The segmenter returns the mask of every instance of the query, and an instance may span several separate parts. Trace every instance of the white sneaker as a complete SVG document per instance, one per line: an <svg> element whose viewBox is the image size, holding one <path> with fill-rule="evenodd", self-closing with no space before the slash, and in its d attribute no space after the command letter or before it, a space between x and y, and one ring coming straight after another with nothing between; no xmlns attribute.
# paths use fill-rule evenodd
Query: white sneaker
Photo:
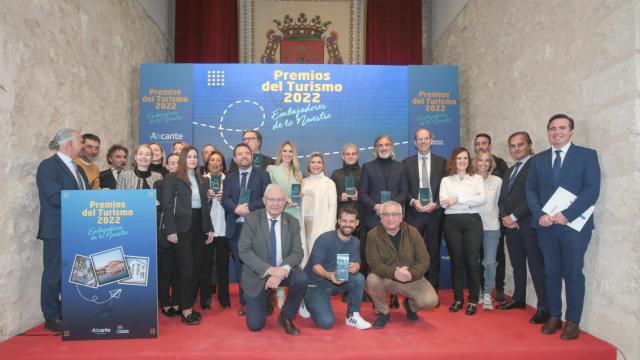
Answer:
<svg viewBox="0 0 640 360"><path fill-rule="evenodd" d="M307 319L305 318L310 318L311 315L306 307L305 303L303 302L302 302L299 308L299 310L298 312L301 317Z"/></svg>
<svg viewBox="0 0 640 360"><path fill-rule="evenodd" d="M483 297L483 310L492 310L494 309L493 304L493 300L490 294L484 294Z"/></svg>
<svg viewBox="0 0 640 360"><path fill-rule="evenodd" d="M372 325L364 319L363 319L359 313L360 312L354 312L350 317L346 318L345 323L348 326L354 327L360 330L363 330L368 329L372 327Z"/></svg>

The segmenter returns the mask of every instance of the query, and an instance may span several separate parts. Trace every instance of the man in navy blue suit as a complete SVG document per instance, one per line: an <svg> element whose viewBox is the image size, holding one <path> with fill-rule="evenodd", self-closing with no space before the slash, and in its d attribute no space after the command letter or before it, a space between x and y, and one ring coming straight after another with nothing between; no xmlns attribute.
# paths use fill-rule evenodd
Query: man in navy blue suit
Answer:
<svg viewBox="0 0 640 360"><path fill-rule="evenodd" d="M82 169L73 162L83 148L82 137L78 131L64 128L57 132L54 138L49 144L49 149L58 151L54 155L44 160L39 164L36 177L40 206L39 226L37 238L43 240L43 272L41 286L41 307L45 320L45 329L58 333L62 331L60 294L61 288L61 190L85 190L90 187L86 176Z"/></svg>
<svg viewBox="0 0 640 360"><path fill-rule="evenodd" d="M580 232L567 225L578 218L597 201L600 189L600 168L596 151L591 149L572 144L570 140L574 132L574 121L568 115L558 114L550 118L547 128L551 148L534 156L531 161L526 187L527 201L532 214L531 226L536 229L539 245L543 255L545 274L545 285L549 311L551 316L541 329L542 333L546 335L553 334L562 327L562 305L561 292L563 279L566 287L566 323L561 335L561 340L575 340L580 334L579 324L582 312L585 289L585 282L583 271L584 256L594 228L593 216L589 217ZM577 196L567 209L553 214L546 214L542 210L547 202L560 186Z"/></svg>
<svg viewBox="0 0 640 360"><path fill-rule="evenodd" d="M241 143L235 146L233 153L233 161L235 162L237 170L230 172L224 181L223 189L223 199L222 204L227 214L226 221L226 236L230 242L231 250L233 254L233 263L236 275L239 283L241 266L239 255L238 243L244 222L244 217L254 211L265 207L262 200L267 185L271 183L270 177L267 172L257 167L253 167L253 152L247 144ZM240 308L237 314L241 316L245 315L243 292L244 290L240 289ZM249 200L244 202L240 203L240 195L244 188L250 191Z"/></svg>

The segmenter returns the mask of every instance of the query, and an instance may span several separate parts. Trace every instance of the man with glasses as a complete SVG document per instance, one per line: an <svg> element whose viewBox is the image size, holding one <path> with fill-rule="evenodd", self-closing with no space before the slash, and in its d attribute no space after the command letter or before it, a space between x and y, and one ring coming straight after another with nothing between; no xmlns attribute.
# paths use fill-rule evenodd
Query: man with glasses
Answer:
<svg viewBox="0 0 640 360"><path fill-rule="evenodd" d="M394 201L387 201L381 205L380 213L381 223L372 229L368 234L366 250L370 271L367 280L368 291L374 303L374 309L377 317L372 327L380 329L384 327L390 319L389 308L385 300L387 293L404 295L403 305L407 318L411 321L418 320L417 310L436 307L438 303L438 296L433 287L424 277L430 262L429 255L421 235L416 228L403 221L402 205Z"/></svg>
<svg viewBox="0 0 640 360"><path fill-rule="evenodd" d="M267 166L275 163L274 159L268 156L261 153L262 135L256 130L245 130L242 135L242 142L249 146L253 154L253 167L259 167L264 170L266 170ZM237 170L236 164L232 161L230 168L230 172L233 172Z"/></svg>

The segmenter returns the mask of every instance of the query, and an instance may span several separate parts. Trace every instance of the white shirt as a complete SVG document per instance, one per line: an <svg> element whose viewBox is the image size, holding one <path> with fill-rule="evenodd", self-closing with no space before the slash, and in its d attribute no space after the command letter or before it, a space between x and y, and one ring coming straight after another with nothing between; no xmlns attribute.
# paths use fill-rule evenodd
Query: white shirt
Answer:
<svg viewBox="0 0 640 360"><path fill-rule="evenodd" d="M225 212L223 207L219 201L214 197L212 200L210 212L210 216L214 230L214 237L221 237L225 236L226 232L226 227ZM221 182L220 184L221 190L219 191L223 191L223 182L225 178L225 174L221 174ZM207 174L202 177L210 179L212 174Z"/></svg>
<svg viewBox="0 0 640 360"><path fill-rule="evenodd" d="M445 206L445 214L459 214L480 213L483 206L486 200L486 195L483 178L478 174L471 176L467 174L462 179L456 174L442 178L439 195L440 201L450 198L458 198L458 202L451 206Z"/></svg>
<svg viewBox="0 0 640 360"><path fill-rule="evenodd" d="M271 231L272 224L271 220L277 220L275 224L275 231L277 248L276 251L276 261L277 267L281 265L283 261L282 252L281 229L281 224L282 218L281 213L277 218L273 219L267 211L267 219L269 231Z"/></svg>
<svg viewBox="0 0 640 360"><path fill-rule="evenodd" d="M56 154L57 154L59 158L60 158L70 171L76 182L79 189L84 189L84 179L82 184L79 183L76 175L77 167L77 166L71 158L63 153L59 151L58 150Z"/></svg>
<svg viewBox="0 0 640 360"><path fill-rule="evenodd" d="M483 224L483 230L499 230L500 228L498 202L501 190L502 183L502 179L494 175L490 175L485 179L483 180L486 194L486 200L480 213Z"/></svg>
<svg viewBox="0 0 640 360"><path fill-rule="evenodd" d="M567 152L571 145L571 143L570 142L561 148L557 149L552 147L551 151L552 155L552 163L551 161L552 167L555 160L556 155L555 151L557 150L561 150L560 156L561 158L561 166L567 153Z"/></svg>

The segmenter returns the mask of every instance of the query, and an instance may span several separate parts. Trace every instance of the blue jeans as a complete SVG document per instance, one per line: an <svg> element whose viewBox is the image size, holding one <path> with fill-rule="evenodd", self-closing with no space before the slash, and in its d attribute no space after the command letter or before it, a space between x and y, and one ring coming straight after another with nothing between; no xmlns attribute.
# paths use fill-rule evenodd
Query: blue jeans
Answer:
<svg viewBox="0 0 640 360"><path fill-rule="evenodd" d="M360 311L365 282L364 276L360 273L353 274L349 273L348 281L339 285L326 281L321 285L308 287L304 298L306 306L316 326L323 329L328 329L333 326L335 319L331 305L331 296L337 294L348 292L348 297L347 316L352 313Z"/></svg>
<svg viewBox="0 0 640 360"><path fill-rule="evenodd" d="M482 232L484 233L483 241L484 255L483 259L484 273L484 294L490 294L494 288L497 264L496 259L497 249L499 244L500 234L500 230L486 230Z"/></svg>

